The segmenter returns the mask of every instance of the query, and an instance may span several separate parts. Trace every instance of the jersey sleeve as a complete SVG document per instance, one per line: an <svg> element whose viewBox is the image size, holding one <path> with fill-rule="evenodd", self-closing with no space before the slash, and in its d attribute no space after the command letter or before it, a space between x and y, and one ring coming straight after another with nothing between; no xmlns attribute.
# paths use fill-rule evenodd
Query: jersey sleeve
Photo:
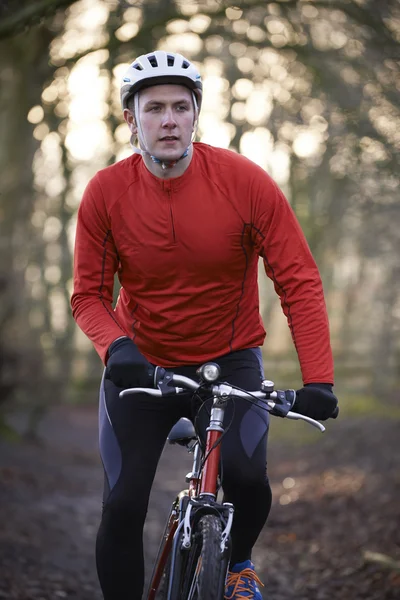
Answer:
<svg viewBox="0 0 400 600"><path fill-rule="evenodd" d="M333 383L334 373L328 318L321 279L319 271L297 219L290 205L282 192L271 178L263 172L263 177L257 182L252 209L251 224L251 234L258 253L262 257L267 276L272 280L275 290L279 296L282 308L287 320L298 356L304 384L315 382Z"/></svg>
<svg viewBox="0 0 400 600"><path fill-rule="evenodd" d="M113 308L113 299L114 277L119 265L118 255L111 232L111 227L100 185L95 176L89 183L85 191L78 211L74 255L74 286L71 302L73 316L79 326L92 342L101 359L105 363L107 359L107 351L111 343L117 338L127 334L117 320Z"/></svg>

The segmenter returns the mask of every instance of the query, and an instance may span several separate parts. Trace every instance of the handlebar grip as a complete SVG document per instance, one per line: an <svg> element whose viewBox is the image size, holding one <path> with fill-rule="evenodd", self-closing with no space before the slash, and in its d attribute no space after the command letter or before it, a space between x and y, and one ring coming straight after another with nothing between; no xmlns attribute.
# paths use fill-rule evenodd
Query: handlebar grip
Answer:
<svg viewBox="0 0 400 600"><path fill-rule="evenodd" d="M331 416L330 418L336 419L338 417L339 413L339 406L337 406L335 410Z"/></svg>

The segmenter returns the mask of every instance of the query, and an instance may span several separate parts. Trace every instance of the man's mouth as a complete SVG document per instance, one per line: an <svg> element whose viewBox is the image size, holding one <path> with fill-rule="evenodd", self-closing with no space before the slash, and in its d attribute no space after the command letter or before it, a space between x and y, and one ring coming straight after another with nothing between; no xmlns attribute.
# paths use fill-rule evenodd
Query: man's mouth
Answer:
<svg viewBox="0 0 400 600"><path fill-rule="evenodd" d="M178 137L176 136L165 136L159 139L162 141L173 141L178 140Z"/></svg>

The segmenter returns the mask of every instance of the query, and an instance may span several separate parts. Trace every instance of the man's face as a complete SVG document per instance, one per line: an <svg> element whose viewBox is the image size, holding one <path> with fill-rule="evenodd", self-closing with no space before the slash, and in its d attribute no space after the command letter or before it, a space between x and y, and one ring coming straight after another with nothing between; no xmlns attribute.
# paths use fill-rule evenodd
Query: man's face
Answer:
<svg viewBox="0 0 400 600"><path fill-rule="evenodd" d="M139 92L139 117L146 144L146 149L153 155L162 160L176 160L180 158L190 144L194 126L195 116L192 95L189 89L184 86L172 84L156 85L145 89Z"/></svg>

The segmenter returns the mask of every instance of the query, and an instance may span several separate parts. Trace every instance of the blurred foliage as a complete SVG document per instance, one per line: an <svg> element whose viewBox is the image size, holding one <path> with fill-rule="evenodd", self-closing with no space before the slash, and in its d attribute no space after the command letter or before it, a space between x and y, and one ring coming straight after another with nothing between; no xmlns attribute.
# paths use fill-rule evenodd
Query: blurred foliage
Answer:
<svg viewBox="0 0 400 600"><path fill-rule="evenodd" d="M285 192L297 214L321 270L328 304L338 374L363 393L392 394L400 379L400 234L399 230L400 68L400 6L396 0L244 1L97 0L17 2L7 1L0 4L0 123L2 128L0 234L0 345L4 358L0 363L0 398L35 403L35 414L52 401L88 399L99 378L101 365L69 314L75 212L86 182L99 169L127 155L130 149L117 94L122 65L142 53L158 48L181 52L197 63L204 78L205 98L199 128L199 139L244 153L269 171ZM261 279L262 311L268 330L266 361L269 373L282 380L287 372L299 377L294 352L272 288Z"/></svg>
<svg viewBox="0 0 400 600"><path fill-rule="evenodd" d="M27 0L0 0L0 39L4 39L8 37L14 36L22 31L26 30L42 23L46 19L51 18L58 9L65 8L72 4L75 0L39 0L35 1Z"/></svg>

